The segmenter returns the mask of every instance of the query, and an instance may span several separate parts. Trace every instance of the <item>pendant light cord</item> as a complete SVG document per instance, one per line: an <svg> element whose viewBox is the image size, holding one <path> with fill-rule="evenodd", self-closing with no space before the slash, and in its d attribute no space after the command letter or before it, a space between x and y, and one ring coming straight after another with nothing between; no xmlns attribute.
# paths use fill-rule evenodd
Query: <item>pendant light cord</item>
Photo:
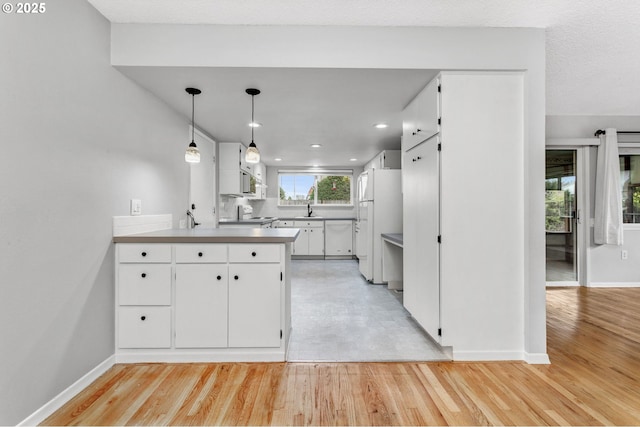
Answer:
<svg viewBox="0 0 640 427"><path fill-rule="evenodd" d="M192 94L192 141L194 144L194 135L195 131L194 126L194 104L195 94Z"/></svg>
<svg viewBox="0 0 640 427"><path fill-rule="evenodd" d="M254 129L255 125L254 114L254 95L252 95L252 121L251 125L252 135L252 144L254 141Z"/></svg>

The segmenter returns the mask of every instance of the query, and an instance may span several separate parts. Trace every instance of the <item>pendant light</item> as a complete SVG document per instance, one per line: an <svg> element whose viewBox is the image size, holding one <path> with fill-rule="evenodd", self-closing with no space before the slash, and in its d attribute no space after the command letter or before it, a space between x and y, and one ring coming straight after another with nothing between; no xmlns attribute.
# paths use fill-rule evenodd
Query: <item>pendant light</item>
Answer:
<svg viewBox="0 0 640 427"><path fill-rule="evenodd" d="M260 94L260 90L254 88L250 88L246 89L246 93L252 96L252 102L251 125L251 142L249 146L246 151L245 158L246 163L260 163L260 153L254 141L254 130L255 126L254 115L254 96Z"/></svg>
<svg viewBox="0 0 640 427"><path fill-rule="evenodd" d="M201 90L194 88L186 88L185 91L192 96L192 140L185 152L185 161L189 163L200 163L200 153L195 143L194 136L195 129L194 122L194 103L195 95L201 94Z"/></svg>

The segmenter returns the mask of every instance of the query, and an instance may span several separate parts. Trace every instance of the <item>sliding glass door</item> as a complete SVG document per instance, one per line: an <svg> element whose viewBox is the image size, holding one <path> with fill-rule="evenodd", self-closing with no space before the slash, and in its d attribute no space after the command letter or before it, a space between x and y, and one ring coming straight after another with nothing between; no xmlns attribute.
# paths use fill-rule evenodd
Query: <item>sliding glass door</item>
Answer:
<svg viewBox="0 0 640 427"><path fill-rule="evenodd" d="M551 282L571 284L578 284L578 264L577 259L578 233L577 222L578 218L577 197L576 150L546 150L545 194L546 224L546 281Z"/></svg>

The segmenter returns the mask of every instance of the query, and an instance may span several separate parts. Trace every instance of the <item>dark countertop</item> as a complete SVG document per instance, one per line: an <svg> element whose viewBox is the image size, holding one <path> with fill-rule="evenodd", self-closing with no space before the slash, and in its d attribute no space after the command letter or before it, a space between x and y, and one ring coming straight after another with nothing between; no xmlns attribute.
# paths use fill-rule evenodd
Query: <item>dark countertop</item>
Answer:
<svg viewBox="0 0 640 427"><path fill-rule="evenodd" d="M295 228L275 229L265 228L231 228L197 229L170 229L152 232L113 237L113 243L287 243L295 241L299 233L299 229Z"/></svg>
<svg viewBox="0 0 640 427"><path fill-rule="evenodd" d="M239 219L232 219L222 218L219 220L219 224L249 224L262 225L271 223L279 218L273 218L273 217L267 218L263 218Z"/></svg>
<svg viewBox="0 0 640 427"><path fill-rule="evenodd" d="M381 236L384 240L388 240L389 242L394 243L400 246L403 246L403 233L382 233Z"/></svg>
<svg viewBox="0 0 640 427"><path fill-rule="evenodd" d="M355 221L356 219L357 218L349 217L315 217L311 216L313 217L279 217L275 220L294 221L319 220L329 221L336 220L341 220L345 221L346 220Z"/></svg>

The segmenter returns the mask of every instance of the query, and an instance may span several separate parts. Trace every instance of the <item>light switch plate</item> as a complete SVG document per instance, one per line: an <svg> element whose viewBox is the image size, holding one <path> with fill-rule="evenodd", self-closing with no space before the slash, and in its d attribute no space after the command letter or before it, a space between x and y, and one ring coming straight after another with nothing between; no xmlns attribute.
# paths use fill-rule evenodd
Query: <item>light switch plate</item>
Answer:
<svg viewBox="0 0 640 427"><path fill-rule="evenodd" d="M139 199L131 199L130 208L130 214L133 216L141 215L141 200Z"/></svg>

